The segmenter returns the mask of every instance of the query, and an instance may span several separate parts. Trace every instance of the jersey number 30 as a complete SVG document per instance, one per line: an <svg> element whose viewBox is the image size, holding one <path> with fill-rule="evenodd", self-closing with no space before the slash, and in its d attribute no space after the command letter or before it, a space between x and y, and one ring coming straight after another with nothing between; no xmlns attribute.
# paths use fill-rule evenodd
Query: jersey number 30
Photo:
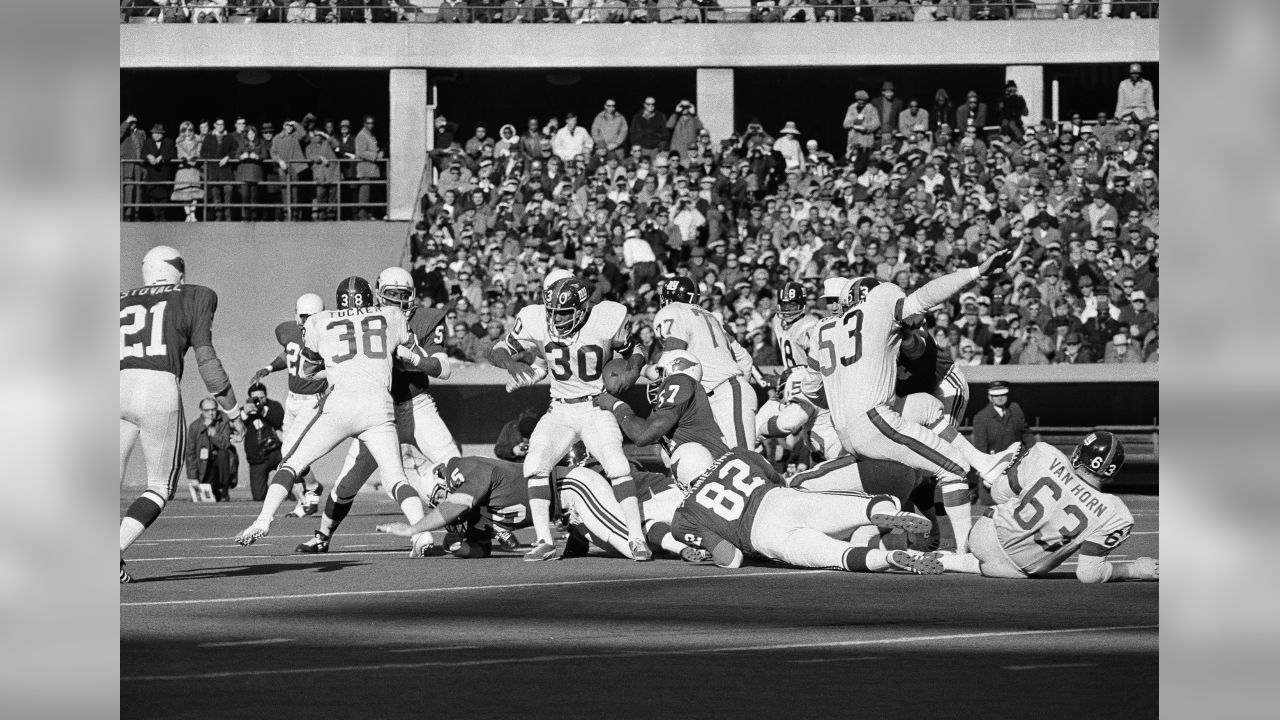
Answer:
<svg viewBox="0 0 1280 720"><path fill-rule="evenodd" d="M589 382L599 379L602 375L603 358L604 352L599 346L585 345L578 349L576 356L577 376L579 380ZM574 368L571 362L571 348L563 343L553 342L546 344L545 349L550 373L554 379L562 381L570 379L574 374Z"/></svg>
<svg viewBox="0 0 1280 720"><path fill-rule="evenodd" d="M705 483L696 496L697 502L723 519L731 522L740 519L746 505L746 499L753 492L766 484L764 479L757 477L751 477L751 470L743 460L733 459L720 468L718 476L724 482L714 481Z"/></svg>

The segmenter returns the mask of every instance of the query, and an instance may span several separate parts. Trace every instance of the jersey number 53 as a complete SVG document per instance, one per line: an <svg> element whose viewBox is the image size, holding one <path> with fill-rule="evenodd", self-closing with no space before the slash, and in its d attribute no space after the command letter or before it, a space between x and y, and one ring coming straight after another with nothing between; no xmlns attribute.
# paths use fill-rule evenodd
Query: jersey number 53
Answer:
<svg viewBox="0 0 1280 720"><path fill-rule="evenodd" d="M835 343L830 334L836 331L836 324L822 325L818 330L819 348L825 351L820 360L820 370L824 376L829 376L836 370L837 358L841 366L847 367L857 362L862 357L862 337L863 313L861 309L855 309L843 317L841 327L846 328L848 336L854 343L853 354L841 357L837 354Z"/></svg>

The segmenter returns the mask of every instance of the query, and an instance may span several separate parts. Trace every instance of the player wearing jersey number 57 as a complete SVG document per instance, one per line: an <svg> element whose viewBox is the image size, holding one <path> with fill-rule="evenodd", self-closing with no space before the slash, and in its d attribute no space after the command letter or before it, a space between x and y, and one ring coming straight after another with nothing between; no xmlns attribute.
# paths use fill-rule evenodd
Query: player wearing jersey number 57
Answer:
<svg viewBox="0 0 1280 720"><path fill-rule="evenodd" d="M292 447L286 448L280 469L275 473L258 519L235 538L238 543L248 546L268 533L274 514L296 478L300 468L306 467L347 439L354 437L368 446L410 522L418 522L424 513L421 499L406 480L402 467L390 392L392 362L397 358L438 375L442 370L437 359L425 357L409 331L403 311L396 307L376 307L368 282L359 276L344 279L337 289L337 309L313 314L305 323L303 355L308 360L327 369L330 387L308 425L300 432Z"/></svg>
<svg viewBox="0 0 1280 720"><path fill-rule="evenodd" d="M185 261L172 247L158 246L146 252L142 265L143 286L120 294L120 479L122 483L128 459L135 444L140 438L146 464L147 488L129 507L119 529L120 552L124 552L155 521L175 492L182 462L186 427L180 390L180 381L188 348L194 348L198 369L206 388L230 418L235 442L244 436L244 426L232 387L213 346L211 328L217 305L217 294L207 287L185 284ZM121 558L120 583L131 581Z"/></svg>
<svg viewBox="0 0 1280 720"><path fill-rule="evenodd" d="M696 286L689 277L675 276L663 280L660 287L662 307L652 320L655 334L661 341L663 350L687 350L697 358L702 367L702 386L709 399L712 412L727 445L752 450L757 446L755 417L757 408L756 394L748 380L754 368L750 354L725 331L720 319L697 305L698 295Z"/></svg>
<svg viewBox="0 0 1280 720"><path fill-rule="evenodd" d="M540 379L531 366L513 357L527 350L544 359L551 378L551 407L534 428L522 468L529 483L530 506L537 542L525 557L526 561L551 560L560 556L551 532L550 511L551 501L550 470L579 439L589 452L599 460L621 505L634 560L652 560L652 554L645 542L640 511L630 465L622 449L622 435L612 415L591 402L602 390L603 367L616 355L627 358L630 370L626 385L638 378L644 362L643 352L636 352L628 332L626 306L608 300L591 306L587 285L575 276L557 280L544 290L544 302L521 309L509 334L492 349L491 363L508 371L517 387L527 385Z"/></svg>
<svg viewBox="0 0 1280 720"><path fill-rule="evenodd" d="M1013 578L1039 577L1048 574L1073 554L1080 553L1075 577L1084 583L1096 583L1127 580L1159 580L1159 560L1145 556L1129 562L1105 559L1129 537L1135 520L1121 499L1102 491L1103 486L1114 478L1124 461L1124 447L1112 432L1098 430L1089 434L1074 449L1069 459L1048 443L1035 443L1017 452L1007 471L991 485L992 498L998 503L976 522L970 534L971 554L938 554L946 571L980 574L990 577Z"/></svg>
<svg viewBox="0 0 1280 720"><path fill-rule="evenodd" d="M847 291L841 316L824 320L811 336L810 363L819 371L835 429L845 450L860 457L896 461L938 477L947 514L954 529L958 552L963 552L972 522L966 474L972 467L985 480L993 480L1003 468L998 458L978 451L940 416L930 428L906 419L894 407L899 354L907 321L953 296L982 276L996 273L1021 252L1001 248L976 267L963 269L935 279L909 295L896 285L868 277L856 278Z"/></svg>

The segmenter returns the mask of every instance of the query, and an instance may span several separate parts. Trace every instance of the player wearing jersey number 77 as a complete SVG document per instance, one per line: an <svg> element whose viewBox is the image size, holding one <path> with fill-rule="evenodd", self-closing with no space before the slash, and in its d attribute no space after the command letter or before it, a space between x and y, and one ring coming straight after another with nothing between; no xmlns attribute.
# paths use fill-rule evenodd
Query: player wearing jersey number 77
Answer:
<svg viewBox="0 0 1280 720"><path fill-rule="evenodd" d="M979 265L936 278L908 296L899 286L868 277L858 278L848 288L841 316L824 320L812 334L810 349L811 366L820 372L833 423L844 449L863 458L896 461L938 477L947 513L954 530L958 552L964 552L972 520L965 476L972 467L984 480L993 481L1005 467L998 458L979 452L941 418L931 428L906 420L893 406L903 322L950 298L981 277L998 272L1021 252L1021 246L1017 250L999 249Z"/></svg>
<svg viewBox="0 0 1280 720"><path fill-rule="evenodd" d="M623 305L608 300L592 306L587 285L576 277L557 279L544 288L544 304L523 307L508 335L493 348L490 358L495 366L506 369L519 386L535 381L534 368L513 357L527 350L544 360L551 379L551 407L540 419L532 434L522 469L529 483L530 508L537 541L525 558L528 562L559 558L560 551L553 540L550 518L551 495L550 470L578 439L600 461L623 511L634 560L653 559L645 539L631 468L622 449L622 434L611 414L594 406L592 399L603 390L603 369L615 354L628 359L630 371L624 385L630 386L639 375L644 359L642 352L636 352L628 332L628 313Z"/></svg>

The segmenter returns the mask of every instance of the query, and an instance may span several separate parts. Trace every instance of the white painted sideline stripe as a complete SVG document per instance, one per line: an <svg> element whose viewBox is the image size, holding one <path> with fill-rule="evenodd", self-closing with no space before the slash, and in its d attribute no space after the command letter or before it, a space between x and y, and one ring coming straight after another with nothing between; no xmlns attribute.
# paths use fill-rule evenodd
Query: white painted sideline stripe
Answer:
<svg viewBox="0 0 1280 720"><path fill-rule="evenodd" d="M213 679L252 676L364 671L377 671L393 669L418 669L432 667L460 667L528 663L544 663L571 660L584 660L720 653L747 652L923 643L1003 637L1016 637L1158 629L1159 625L1131 625L1057 629L985 632L809 643L774 644L730 647L608 652L497 658L467 661L441 660L412 663L391 663L322 667L294 668L277 668L170 675L130 676L121 677L121 681L151 681Z"/></svg>
<svg viewBox="0 0 1280 720"><path fill-rule="evenodd" d="M541 582L514 583L508 584L426 588L391 589L261 596L134 602L122 602L119 607L141 607L287 600L401 594L414 594L496 590L551 587L562 587L619 583L640 583L670 581L711 580L726 580L776 576L801 576L813 574L837 572L828 570L775 570L758 572L628 578L618 578Z"/></svg>
<svg viewBox="0 0 1280 720"><path fill-rule="evenodd" d="M454 650L476 649L481 646L469 645L456 645L454 646L432 647L398 648L392 649L388 649L387 652L392 653L434 652L438 652Z"/></svg>
<svg viewBox="0 0 1280 720"><path fill-rule="evenodd" d="M856 657L847 657L829 658L815 659L793 660L788 662L795 664L806 664L836 662L861 661L880 660L886 659L881 656L858 656Z"/></svg>
<svg viewBox="0 0 1280 720"><path fill-rule="evenodd" d="M267 639L205 643L201 643L196 647L207 648L216 648L265 645L292 642L292 639L286 638L273 638Z"/></svg>
<svg viewBox="0 0 1280 720"><path fill-rule="evenodd" d="M1004 666L1002 669L1018 671L1029 670L1068 668L1097 667L1097 663L1065 663L1061 664L1049 664L1027 665Z"/></svg>

